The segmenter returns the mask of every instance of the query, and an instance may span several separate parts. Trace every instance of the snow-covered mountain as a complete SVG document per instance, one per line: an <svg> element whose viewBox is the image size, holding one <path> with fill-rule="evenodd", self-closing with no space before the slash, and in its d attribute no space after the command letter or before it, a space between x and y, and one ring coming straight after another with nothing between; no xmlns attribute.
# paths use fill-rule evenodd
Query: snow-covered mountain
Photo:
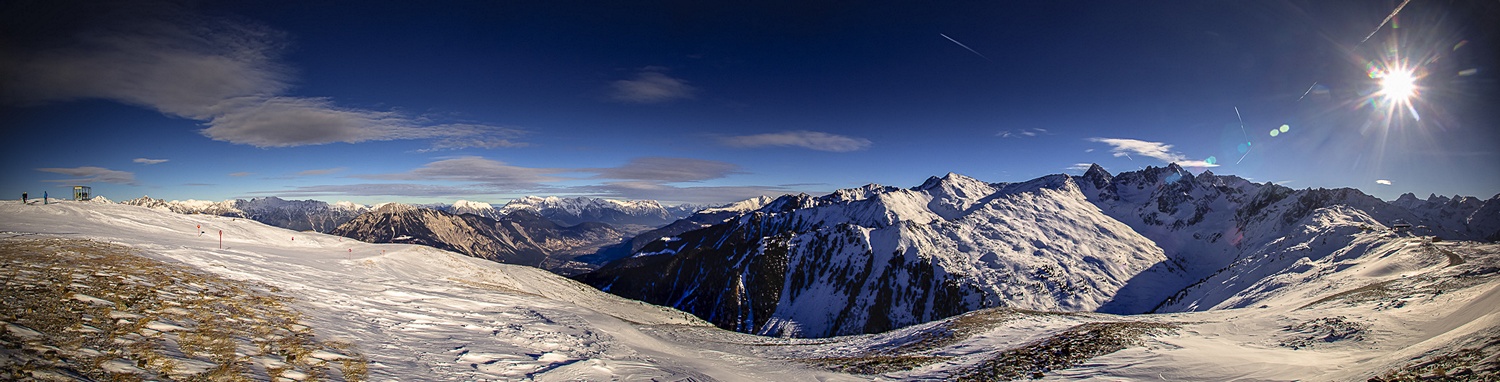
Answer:
<svg viewBox="0 0 1500 382"><path fill-rule="evenodd" d="M501 210L496 208L489 203L463 200L458 200L449 205L434 205L428 208L435 209L457 215L468 214L472 214L498 220L506 215Z"/></svg>
<svg viewBox="0 0 1500 382"><path fill-rule="evenodd" d="M368 210L368 207L350 202L327 203L315 200L286 200L275 197L227 200L218 202L197 200L169 201L143 196L139 198L119 202L122 204L140 206L186 214L203 214L251 219L270 225L294 230L305 231L328 232Z"/></svg>
<svg viewBox="0 0 1500 382"><path fill-rule="evenodd" d="M1500 206L1500 199L1457 198L1410 208L1380 200L1352 189L1293 189L1205 172L1196 176L1175 165L1113 175L1095 165L1082 176L1053 175L1021 183L987 183L952 173L910 189L871 185L815 198L807 195L785 196L756 210L707 227L671 235L650 232L633 240L649 242L625 257L579 279L618 295L680 308L725 328L756 334L815 337L876 332L989 307L1122 313L1167 312L1243 306L1267 294L1254 291L1256 279L1298 269L1293 263L1274 269L1248 265L1247 259L1281 256L1315 239L1320 252L1360 256L1357 232L1385 231L1396 220L1423 222L1446 239L1485 239L1500 230L1491 214Z"/></svg>
<svg viewBox="0 0 1500 382"><path fill-rule="evenodd" d="M1268 256L1285 250L1278 246L1314 235L1321 245L1336 249L1354 244L1353 231L1385 230L1397 222L1421 222L1431 227L1418 232L1452 240L1484 240L1500 230L1495 218L1484 219L1485 212L1500 208L1500 196L1484 202L1471 197L1445 198L1436 197L1425 203L1412 203L1405 197L1389 203L1354 189L1310 189L1296 190L1270 183L1256 184L1234 176L1218 176L1209 171L1194 175L1174 164L1163 167L1151 167L1114 176L1095 164L1078 180L1090 202L1163 248L1170 260L1137 276L1137 281L1100 310L1115 313L1164 312L1207 309L1216 306L1208 301L1226 300L1239 291L1217 287L1218 295L1189 299L1181 291L1190 285L1212 282L1213 277L1235 278L1242 281L1260 279L1239 274L1245 259Z"/></svg>
<svg viewBox="0 0 1500 382"><path fill-rule="evenodd" d="M1416 220L1407 222L1421 230L1442 237L1469 239L1480 239L1492 241L1500 240L1500 231L1484 231L1500 226L1500 203L1492 203L1495 199L1500 198L1500 193L1488 200L1483 200L1468 196L1458 196L1450 197L1432 194L1425 200L1417 199L1414 194L1406 193L1391 203L1413 212L1416 216Z"/></svg>
<svg viewBox="0 0 1500 382"><path fill-rule="evenodd" d="M599 247L620 241L624 234L604 223L588 222L564 227L529 210L518 210L494 219L473 213L457 214L398 203L388 203L365 213L333 230L331 234L373 243L408 243L425 245L503 263L535 266L564 274L578 273L595 267L571 261L575 257L596 252Z"/></svg>
<svg viewBox="0 0 1500 382"><path fill-rule="evenodd" d="M1290 380L1496 380L1500 364L1500 245L1450 240L1434 242L1406 233L1364 228L1377 218L1342 205L1314 209L1297 221L1299 228L1269 247L1278 252L1233 261L1237 277L1199 284L1198 291L1224 286L1241 291L1212 310L1131 316L989 308L876 334L810 339L764 337L724 331L674 309L622 299L536 268L503 264L423 246L363 243L325 234L291 231L248 220L99 203L60 201L46 206L0 200L0 335L0 374L16 380L536 380L863 381L874 380ZM1064 195L1050 183L1037 186L1038 194L1017 185L993 185L997 201L1019 195ZM1011 230L1042 229L1024 219L1049 220L1048 216L1009 215ZM844 196L880 199L861 190ZM990 204L972 204L967 209L998 209ZM901 210L894 215L917 216L921 211ZM222 235L198 235L197 226ZM1013 202L1047 201L1022 197Z"/></svg>
<svg viewBox="0 0 1500 382"><path fill-rule="evenodd" d="M586 222L600 222L630 230L637 231L664 226L689 215L705 207L692 204L666 207L653 200L619 200L584 197L563 198L554 196L543 197L533 196L526 196L512 200L499 208L501 215L520 210L529 210L563 225L574 225Z"/></svg>
<svg viewBox="0 0 1500 382"><path fill-rule="evenodd" d="M1001 306L1038 310L1093 310L1109 300L1132 276L1166 259L1160 248L1087 202L1072 178L1058 175L1015 184L990 184L953 173L910 189L871 185L815 198L805 194L784 196L752 212L713 226L654 241L628 257L580 278L586 282L621 296L678 307L724 328L765 335L812 337L879 332L984 308Z"/></svg>

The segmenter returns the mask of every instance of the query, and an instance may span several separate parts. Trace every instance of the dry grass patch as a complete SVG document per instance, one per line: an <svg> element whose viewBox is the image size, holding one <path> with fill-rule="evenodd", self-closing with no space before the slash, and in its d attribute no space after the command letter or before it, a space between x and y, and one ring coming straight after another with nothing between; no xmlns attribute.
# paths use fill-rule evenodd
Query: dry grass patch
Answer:
<svg viewBox="0 0 1500 382"><path fill-rule="evenodd" d="M318 340L309 328L299 323L301 314L287 306L289 298L272 294L276 289L226 279L132 254L128 247L85 240L55 239L0 239L0 321L5 329L0 335L0 380L80 380L133 381L162 379L224 381L272 380L364 380L368 361L349 344Z"/></svg>
<svg viewBox="0 0 1500 382"><path fill-rule="evenodd" d="M953 359L952 357L931 355L931 351L949 346L990 330L1006 322L1029 316L1076 315L1071 313L1042 312L1007 308L990 308L965 313L886 344L878 345L859 355L843 357L829 357L800 359L802 363L840 372L863 374L879 374L908 370Z"/></svg>
<svg viewBox="0 0 1500 382"><path fill-rule="evenodd" d="M1073 367L1094 358L1140 344L1142 336L1169 333L1178 327L1174 324L1139 322L1096 322L1075 326L1053 336L1001 352L957 376L957 381L1006 381L1026 378L1035 379L1043 377L1047 372Z"/></svg>

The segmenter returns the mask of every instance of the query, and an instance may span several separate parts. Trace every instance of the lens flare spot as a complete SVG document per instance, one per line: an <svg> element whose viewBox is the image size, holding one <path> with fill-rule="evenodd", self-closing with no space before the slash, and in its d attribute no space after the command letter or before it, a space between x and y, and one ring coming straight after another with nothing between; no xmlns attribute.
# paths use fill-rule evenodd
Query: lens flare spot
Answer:
<svg viewBox="0 0 1500 382"><path fill-rule="evenodd" d="M1282 133L1284 133L1288 132L1290 128L1289 125L1285 124L1284 124L1279 127L1279 131Z"/></svg>
<svg viewBox="0 0 1500 382"><path fill-rule="evenodd" d="M1462 40L1453 46L1452 51L1456 51L1461 48L1468 44L1468 40Z"/></svg>
<svg viewBox="0 0 1500 382"><path fill-rule="evenodd" d="M1280 129L1273 129L1269 131L1270 136L1275 137L1279 135L1280 133Z"/></svg>
<svg viewBox="0 0 1500 382"><path fill-rule="evenodd" d="M1477 74L1479 70L1476 68L1472 68L1468 69L1462 70L1457 73L1458 76L1471 76Z"/></svg>
<svg viewBox="0 0 1500 382"><path fill-rule="evenodd" d="M1249 142L1244 142L1246 143L1240 143L1237 147L1237 151L1242 154L1248 151L1249 147Z"/></svg>
<svg viewBox="0 0 1500 382"><path fill-rule="evenodd" d="M1212 165L1217 164L1217 160L1215 156L1210 156L1204 161L1208 164Z"/></svg>

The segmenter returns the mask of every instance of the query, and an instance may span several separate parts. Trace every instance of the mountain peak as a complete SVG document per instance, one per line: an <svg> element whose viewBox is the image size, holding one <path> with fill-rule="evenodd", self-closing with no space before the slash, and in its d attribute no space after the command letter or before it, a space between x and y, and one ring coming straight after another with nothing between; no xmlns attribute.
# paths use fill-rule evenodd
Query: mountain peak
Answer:
<svg viewBox="0 0 1500 382"><path fill-rule="evenodd" d="M408 204L391 202L389 203L381 203L373 207L374 212L383 213L399 213L417 210L419 208Z"/></svg>
<svg viewBox="0 0 1500 382"><path fill-rule="evenodd" d="M493 207L490 203L463 200L457 200L452 204L452 208L457 209L480 210L493 209Z"/></svg>
<svg viewBox="0 0 1500 382"><path fill-rule="evenodd" d="M1103 180L1107 181L1114 176L1101 166L1093 162L1086 171L1083 176L1085 179L1096 180Z"/></svg>

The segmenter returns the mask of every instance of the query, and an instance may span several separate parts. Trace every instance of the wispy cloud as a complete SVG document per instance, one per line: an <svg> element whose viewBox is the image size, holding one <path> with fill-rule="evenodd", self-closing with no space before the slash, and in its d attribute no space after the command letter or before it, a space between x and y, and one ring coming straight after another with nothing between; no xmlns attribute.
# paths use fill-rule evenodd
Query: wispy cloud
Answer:
<svg viewBox="0 0 1500 382"><path fill-rule="evenodd" d="M395 183L373 183L301 186L280 190L255 191L250 194L296 197L325 196L375 196L448 197L470 195L492 195L539 192L637 199L653 199L672 202L729 202L762 195L780 195L796 185L765 186L751 185L719 186L686 186L679 184L720 179L739 173L739 166L731 163L692 158L650 157L634 158L617 167L593 168L538 168L519 166L477 156L465 156L437 160L407 172L350 175L349 178L390 181ZM307 170L298 175L306 175L316 171L331 173L342 169ZM597 184L577 185L578 181L603 180Z"/></svg>
<svg viewBox="0 0 1500 382"><path fill-rule="evenodd" d="M598 173L597 178L663 182L690 182L721 178L736 172L739 166L725 162L688 158L650 157L633 158L624 165L617 167L585 170Z"/></svg>
<svg viewBox="0 0 1500 382"><path fill-rule="evenodd" d="M1071 171L1086 171L1094 164L1090 163L1076 163L1065 168L1066 170Z"/></svg>
<svg viewBox="0 0 1500 382"><path fill-rule="evenodd" d="M405 183L365 183L359 184L300 186L289 189L269 191L258 191L250 192L251 195L272 195L286 197L352 196L394 196L417 197L452 197L504 193L509 190L491 189L476 185L464 185L460 186Z"/></svg>
<svg viewBox="0 0 1500 382"><path fill-rule="evenodd" d="M664 68L654 67L648 67L640 70L630 79L611 81L611 99L619 102L645 104L663 103L677 100L694 98L697 90L685 81L667 75Z"/></svg>
<svg viewBox="0 0 1500 382"><path fill-rule="evenodd" d="M1026 129L1006 130L1001 131L995 135L1001 138L1015 138L1034 137L1040 135L1045 135L1049 134L1048 130L1040 128L1024 128Z"/></svg>
<svg viewBox="0 0 1500 382"><path fill-rule="evenodd" d="M308 176L327 175L339 172L346 170L346 167L335 167L337 168L316 169L301 171L296 174L298 176Z"/></svg>
<svg viewBox="0 0 1500 382"><path fill-rule="evenodd" d="M424 152L470 148L477 148L490 149L528 147L529 143L518 141L522 136L530 134L530 131L520 129L477 125L452 124L454 125L445 125L447 129L461 133L435 140L430 148L417 151Z"/></svg>
<svg viewBox="0 0 1500 382"><path fill-rule="evenodd" d="M156 159L140 158L136 158L132 161L135 163L149 165L159 164L170 161L166 159Z"/></svg>
<svg viewBox="0 0 1500 382"><path fill-rule="evenodd" d="M92 29L73 31L60 27L45 33L76 37L69 41L36 49L0 48L0 78L6 78L8 85L0 89L0 102L30 104L87 99L104 99L154 109L164 114L206 122L201 134L214 140L260 147L278 147L394 140L433 139L442 147L507 147L505 129L480 125L435 123L426 118L399 113L338 106L329 98L287 96L293 80L290 69L278 60L287 39L283 32L257 24L205 17L181 10L163 9L147 17L129 17L76 24L91 25Z"/></svg>
<svg viewBox="0 0 1500 382"><path fill-rule="evenodd" d="M1160 142L1152 142L1133 139L1115 138L1090 138L1089 141L1103 143L1110 145L1113 156L1118 157L1127 157L1140 156L1154 158L1165 162L1177 164L1184 167L1215 167L1219 165L1200 160L1189 160L1181 154L1171 151L1172 145Z"/></svg>
<svg viewBox="0 0 1500 382"><path fill-rule="evenodd" d="M1379 179L1375 181L1375 183L1383 185L1392 185L1392 182L1389 180L1383 179Z"/></svg>
<svg viewBox="0 0 1500 382"><path fill-rule="evenodd" d="M432 162L409 172L400 173L365 175L353 175L354 178L385 180L426 181L446 181L476 183L492 189L511 190L531 190L541 188L543 183L559 181L567 179L553 175L571 171L566 169L521 167L477 156L465 156Z"/></svg>
<svg viewBox="0 0 1500 382"><path fill-rule="evenodd" d="M228 175L232 177L242 177L254 174L250 172L235 172L233 173L229 173Z"/></svg>
<svg viewBox="0 0 1500 382"><path fill-rule="evenodd" d="M724 137L720 138L722 143L729 146L746 148L767 147L798 147L821 151L838 152L849 152L867 149L872 145L871 141L863 138L851 137L821 132L799 130L762 134Z"/></svg>
<svg viewBox="0 0 1500 382"><path fill-rule="evenodd" d="M52 180L44 180L44 182L63 183L110 183L130 185L138 185L132 172L113 170L101 167L85 166L84 167L68 168L38 168L35 170L46 172L61 174L71 176L77 178Z"/></svg>

